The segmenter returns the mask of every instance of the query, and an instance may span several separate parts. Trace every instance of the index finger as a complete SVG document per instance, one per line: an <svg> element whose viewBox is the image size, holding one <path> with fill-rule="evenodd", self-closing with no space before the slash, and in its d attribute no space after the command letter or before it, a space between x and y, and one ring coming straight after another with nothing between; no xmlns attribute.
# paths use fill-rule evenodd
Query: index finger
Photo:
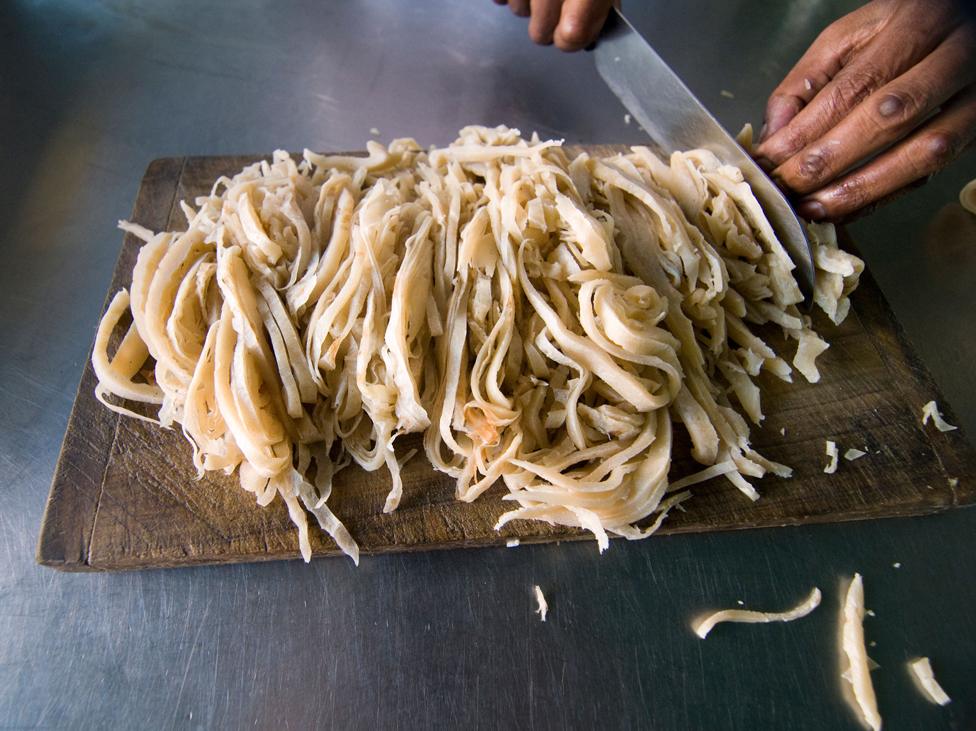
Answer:
<svg viewBox="0 0 976 731"><path fill-rule="evenodd" d="M759 140L760 144L777 132L794 118L834 76L842 68L842 58L849 48L849 37L844 36L837 40L828 29L819 36L770 95L764 114L764 122Z"/></svg>

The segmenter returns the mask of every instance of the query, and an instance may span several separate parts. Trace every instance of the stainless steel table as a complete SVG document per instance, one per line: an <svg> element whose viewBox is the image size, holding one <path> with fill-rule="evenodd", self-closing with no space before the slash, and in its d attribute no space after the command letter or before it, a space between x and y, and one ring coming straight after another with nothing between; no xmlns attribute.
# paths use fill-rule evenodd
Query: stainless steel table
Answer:
<svg viewBox="0 0 976 731"><path fill-rule="evenodd" d="M361 147L373 126L382 138L409 133L423 143L447 143L464 123L503 123L576 142L640 142L641 136L583 56L531 46L523 22L486 1L258 2L19 1L2 4L0 52L0 458L6 483L0 493L0 728L287 728L606 727L679 729L858 728L840 693L835 646L837 584L856 569L866 576L871 654L883 667L873 674L887 729L974 728L976 512L961 510L931 518L616 542L603 557L587 544L365 558L359 569L342 560L97 575L63 575L33 564L39 522L65 424L120 243L114 221L127 215L146 163L158 156ZM974 311L976 307L975 219L952 220L946 209L976 164L972 152L924 189L852 227L871 268L970 435L976 434ZM766 95L823 25L853 2L710 0L694 3L628 3L635 22L730 128L759 118ZM789 606L815 583L826 589L827 605L802 623L718 631L702 643L688 629L689 617L704 608L742 600L755 607ZM913 691L902 663L915 654L929 655L954 702L945 710L929 704ZM531 585L543 586L553 607L545 625L532 612Z"/></svg>

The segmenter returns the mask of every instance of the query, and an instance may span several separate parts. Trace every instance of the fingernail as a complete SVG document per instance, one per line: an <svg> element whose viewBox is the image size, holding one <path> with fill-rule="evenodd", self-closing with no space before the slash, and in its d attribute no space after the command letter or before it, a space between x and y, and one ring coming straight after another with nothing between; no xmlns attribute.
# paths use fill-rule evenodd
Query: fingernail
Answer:
<svg viewBox="0 0 976 731"><path fill-rule="evenodd" d="M760 143L764 141L767 135L768 129L768 124L764 122L761 128L758 138L758 142Z"/></svg>
<svg viewBox="0 0 976 731"><path fill-rule="evenodd" d="M798 213L805 219L813 221L819 221L826 217L826 210L822 203L813 199L809 199L800 202L797 208Z"/></svg>

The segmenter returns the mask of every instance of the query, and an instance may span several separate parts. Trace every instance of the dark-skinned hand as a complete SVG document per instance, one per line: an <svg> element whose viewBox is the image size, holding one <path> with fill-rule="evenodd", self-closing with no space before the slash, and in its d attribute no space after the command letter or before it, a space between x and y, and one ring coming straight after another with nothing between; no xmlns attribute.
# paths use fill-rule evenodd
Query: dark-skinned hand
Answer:
<svg viewBox="0 0 976 731"><path fill-rule="evenodd" d="M758 160L797 201L798 212L812 220L843 220L872 209L878 204L920 184L960 154L976 137L976 22L971 8L968 15L961 0L874 0L827 27L771 95L766 108L764 129L755 152ZM529 36L539 44L553 43L567 52L584 48L596 39L613 2L602 0L494 0L516 14L529 17Z"/></svg>
<svg viewBox="0 0 976 731"><path fill-rule="evenodd" d="M530 18L528 32L534 42L544 45L554 44L563 51L578 51L593 43L597 37L613 4L612 0L530 0L493 0L499 5L507 5L515 15Z"/></svg>
<svg viewBox="0 0 976 731"><path fill-rule="evenodd" d="M812 220L843 220L924 181L954 159L976 136L976 27L959 4L948 0L874 0L827 27L772 94L766 107L765 128L754 154L784 188L801 197L797 211Z"/></svg>

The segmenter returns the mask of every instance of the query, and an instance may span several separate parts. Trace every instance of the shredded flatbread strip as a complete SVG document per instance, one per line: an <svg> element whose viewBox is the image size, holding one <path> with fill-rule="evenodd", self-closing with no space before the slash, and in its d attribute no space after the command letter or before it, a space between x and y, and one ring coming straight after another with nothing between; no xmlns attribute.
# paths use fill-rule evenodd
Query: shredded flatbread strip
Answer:
<svg viewBox="0 0 976 731"><path fill-rule="evenodd" d="M799 334L799 344L793 364L810 383L819 382L820 374L815 362L817 357L829 348L828 344L811 331L805 331Z"/></svg>
<svg viewBox="0 0 976 731"><path fill-rule="evenodd" d="M863 629L864 607L864 594L862 576L856 572L850 583L842 609L842 648L847 660L848 665L842 676L851 686L856 704L865 723L874 731L878 731L882 724L870 675L870 661L866 652Z"/></svg>
<svg viewBox="0 0 976 731"><path fill-rule="evenodd" d="M721 610L710 615L698 622L693 626L694 631L701 639L705 639L713 627L722 622L753 623L788 622L807 616L819 606L822 597L820 589L815 586L805 600L792 609L777 613L762 612L749 610L733 609Z"/></svg>
<svg viewBox="0 0 976 731"><path fill-rule="evenodd" d="M965 185L960 192L959 201L963 208L976 216L976 178Z"/></svg>
<svg viewBox="0 0 976 731"><path fill-rule="evenodd" d="M926 425L931 419L936 428L941 432L946 432L955 430L959 427L950 424L945 421L934 400L924 404L922 411L922 424Z"/></svg>
<svg viewBox="0 0 976 731"><path fill-rule="evenodd" d="M735 463L730 460L727 460L690 475L684 477L670 483L668 487L669 492L678 491L682 489L737 470Z"/></svg>
<svg viewBox="0 0 976 731"><path fill-rule="evenodd" d="M751 123L745 123L741 129L737 134L735 138L739 145L743 147L748 152L752 152L754 144L754 131Z"/></svg>
<svg viewBox="0 0 976 731"><path fill-rule="evenodd" d="M867 455L867 451L865 451L855 448L849 448L844 452L843 456L845 460L849 461L853 461Z"/></svg>
<svg viewBox="0 0 976 731"><path fill-rule="evenodd" d="M109 408L184 433L198 478L214 470L235 475L260 507L281 499L295 525L302 557L311 557L309 517L356 561L359 546L333 510L332 483L348 464L389 475L384 512L396 510L404 495L403 469L415 452L401 448L402 436L421 434L426 461L455 481L457 499L471 502L499 483L512 507L497 522L537 521L589 530L602 552L613 535L633 540L649 537L687 494L678 490L719 474L751 500L760 498L753 482L769 473L786 479L792 472L751 448L751 428L765 420L760 385L764 373L791 383L794 369L812 382L821 376L814 360L827 346L804 311L793 264L740 171L705 150L680 151L663 160L645 146L612 156L568 155L560 140L541 140L505 127L465 127L452 145L424 150L412 139L367 142L367 157L305 153L299 160L282 151L215 182L209 194L181 203L185 229L155 233L133 223L120 225L141 244L129 287L115 295L99 327L92 360L99 380L95 395ZM833 226L810 224L808 229L816 270L815 302L834 323L844 320L864 262L839 248ZM701 472L670 481L674 429L686 431Z"/></svg>
<svg viewBox="0 0 976 731"><path fill-rule="evenodd" d="M534 585L533 590L536 601L538 606L536 612L539 615L542 622L546 622L548 607L547 601L541 589L538 585Z"/></svg>
<svg viewBox="0 0 976 731"><path fill-rule="evenodd" d="M823 471L828 474L832 474L836 472L839 462L839 452L836 442L829 440L825 440L825 448L826 454L829 460Z"/></svg>
<svg viewBox="0 0 976 731"><path fill-rule="evenodd" d="M928 657L921 657L908 663L910 670L922 691L928 698L933 703L944 706L951 702L951 699L936 680Z"/></svg>

